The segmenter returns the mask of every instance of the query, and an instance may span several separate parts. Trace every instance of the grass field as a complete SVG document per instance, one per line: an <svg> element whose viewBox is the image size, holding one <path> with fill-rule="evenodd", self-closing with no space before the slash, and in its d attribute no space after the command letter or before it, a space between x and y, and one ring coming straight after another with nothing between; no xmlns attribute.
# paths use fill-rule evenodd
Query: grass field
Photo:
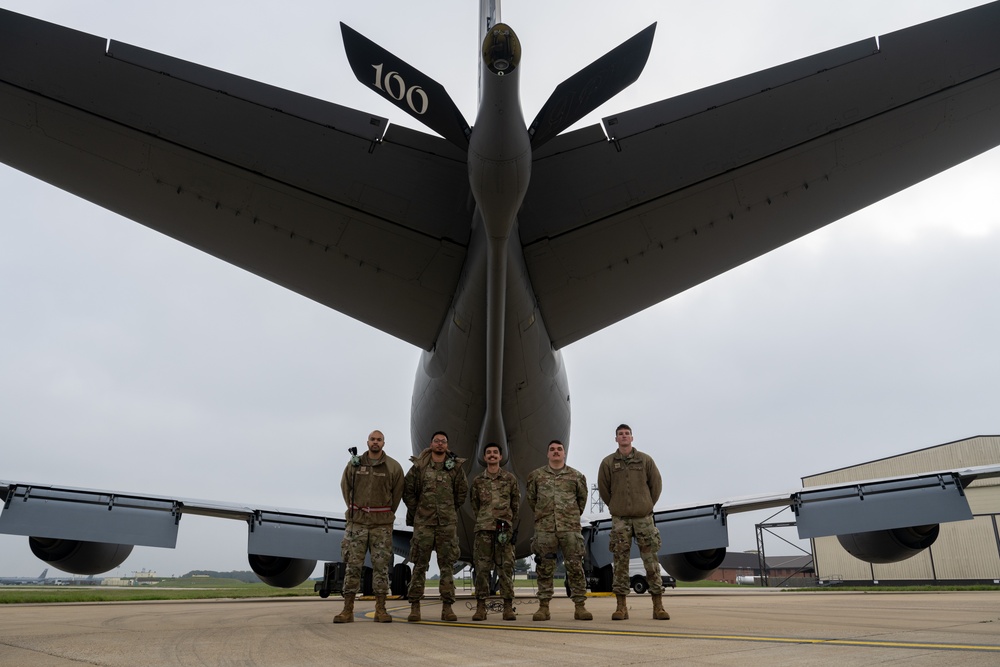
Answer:
<svg viewBox="0 0 1000 667"><path fill-rule="evenodd" d="M165 579L159 585L126 587L110 587L106 586L90 587L54 586L12 586L0 587L0 604L25 603L110 602L123 601L262 598L271 597L292 597L316 595L311 580L291 589L274 588L262 583L249 584L232 579L199 578L195 579Z"/></svg>
<svg viewBox="0 0 1000 667"><path fill-rule="evenodd" d="M163 579L158 585L128 587L18 586L0 586L0 604L35 603L75 603L210 599L272 598L314 596L314 580L309 580L292 589L273 588L262 583L246 583L234 579L214 578ZM841 586L818 588L794 589L798 591L820 594L840 591L885 592L915 591L920 592L964 591L1000 591L1000 586L968 586L849 587ZM746 589L752 588L719 582L703 581L690 583L678 582L678 588L723 588ZM471 583L457 578L456 586L460 595L471 591ZM519 589L533 588L536 581L516 578L515 583ZM554 584L556 595L561 595L564 587L563 579L555 579Z"/></svg>
<svg viewBox="0 0 1000 667"><path fill-rule="evenodd" d="M314 580L309 580L297 587L290 589L273 588L262 583L246 583L235 579L198 577L190 578L162 579L158 584L127 587L19 586L0 586L0 604L27 603L113 602L120 601L263 598L270 597L292 597L317 595L314 591ZM472 590L473 582L458 576L455 583L459 593ZM515 586L520 589L534 589L537 581L515 577ZM556 578L553 583L557 596L564 590L564 580ZM701 586L726 585L715 582L699 582ZM428 581L428 585L435 586L437 581ZM690 586L696 584L678 584Z"/></svg>

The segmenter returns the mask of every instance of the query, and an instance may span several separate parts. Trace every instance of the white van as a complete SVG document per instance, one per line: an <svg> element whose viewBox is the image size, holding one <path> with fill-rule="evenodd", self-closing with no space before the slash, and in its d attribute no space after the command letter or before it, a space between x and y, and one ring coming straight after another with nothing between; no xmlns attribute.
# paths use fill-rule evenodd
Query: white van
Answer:
<svg viewBox="0 0 1000 667"><path fill-rule="evenodd" d="M594 592L611 592L613 584L613 571L611 563L591 571L584 570L587 580L587 587ZM632 558L629 563L629 585L636 593L641 594L649 590L645 569L641 558ZM661 565L659 569L663 587L676 588L676 579L667 573ZM569 582L565 579L564 584L567 597L571 597Z"/></svg>
<svg viewBox="0 0 1000 667"><path fill-rule="evenodd" d="M644 593L649 589L649 585L647 581L645 567L641 558L632 558L629 563L629 578L630 586L635 593L640 594ZM662 584L664 588L670 587L675 589L676 585L675 579L666 572L664 568L660 564L659 568Z"/></svg>

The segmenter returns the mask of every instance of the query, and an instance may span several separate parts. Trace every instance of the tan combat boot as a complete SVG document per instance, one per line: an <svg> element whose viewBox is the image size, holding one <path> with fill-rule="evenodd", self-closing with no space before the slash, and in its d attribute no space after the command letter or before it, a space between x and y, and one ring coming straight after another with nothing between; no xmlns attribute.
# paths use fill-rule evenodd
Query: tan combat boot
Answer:
<svg viewBox="0 0 1000 667"><path fill-rule="evenodd" d="M475 613L472 617L472 621L482 621L487 619L487 613L485 600L481 599L477 599L477 608Z"/></svg>
<svg viewBox="0 0 1000 667"><path fill-rule="evenodd" d="M333 620L334 623L348 623L354 621L354 615L353 614L355 595L354 593L346 593L344 596L344 607L340 614L336 615Z"/></svg>
<svg viewBox="0 0 1000 667"><path fill-rule="evenodd" d="M653 608L653 619L658 620L670 620L669 612L665 611L662 605L662 594L652 594Z"/></svg>
<svg viewBox="0 0 1000 667"><path fill-rule="evenodd" d="M539 599L539 609L534 614L532 618L533 621L546 621L550 620L549 599Z"/></svg>
<svg viewBox="0 0 1000 667"><path fill-rule="evenodd" d="M512 621L517 619L516 613L513 608L512 600L508 599L504 599L503 616L503 620L508 621Z"/></svg>
<svg viewBox="0 0 1000 667"><path fill-rule="evenodd" d="M626 595L616 594L617 604L617 609L612 615L611 619L615 621L620 620L627 620L629 617L626 602Z"/></svg>
<svg viewBox="0 0 1000 667"><path fill-rule="evenodd" d="M586 609L584 600L575 603L574 619L579 620L588 621L593 620L593 614Z"/></svg>
<svg viewBox="0 0 1000 667"><path fill-rule="evenodd" d="M453 612L451 603L443 603L441 613L441 621L449 621L453 622L458 620L456 614Z"/></svg>
<svg viewBox="0 0 1000 667"><path fill-rule="evenodd" d="M385 608L386 596L376 596L376 604L375 608L374 621L380 623L391 623L393 619L388 613Z"/></svg>
<svg viewBox="0 0 1000 667"><path fill-rule="evenodd" d="M411 609L410 613L407 618L407 622L419 622L421 619L420 604L419 600L417 601L411 601Z"/></svg>

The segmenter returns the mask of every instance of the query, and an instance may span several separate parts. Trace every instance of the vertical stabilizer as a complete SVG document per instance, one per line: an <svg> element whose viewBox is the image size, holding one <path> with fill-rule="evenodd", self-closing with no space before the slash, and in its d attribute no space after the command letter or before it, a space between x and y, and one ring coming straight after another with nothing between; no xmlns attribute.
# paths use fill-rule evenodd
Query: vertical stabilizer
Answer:
<svg viewBox="0 0 1000 667"><path fill-rule="evenodd" d="M482 99L482 74L479 67L479 62L481 58L481 46L487 34L492 27L501 22L501 15L500 0L480 0L480 10L479 14L477 48L476 57L477 71L480 71L480 76L478 84L477 108Z"/></svg>

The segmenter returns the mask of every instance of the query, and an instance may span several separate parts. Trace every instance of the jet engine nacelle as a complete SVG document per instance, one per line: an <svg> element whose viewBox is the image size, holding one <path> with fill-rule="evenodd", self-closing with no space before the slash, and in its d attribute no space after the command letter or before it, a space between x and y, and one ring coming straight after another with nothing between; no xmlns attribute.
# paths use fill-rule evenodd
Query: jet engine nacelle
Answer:
<svg viewBox="0 0 1000 667"><path fill-rule="evenodd" d="M254 554L248 554L249 566L261 581L273 587L292 588L304 582L312 573L315 569L317 560L313 560L274 556L269 556Z"/></svg>
<svg viewBox="0 0 1000 667"><path fill-rule="evenodd" d="M843 535L838 535L837 539L846 551L858 559L871 563L891 563L903 561L919 553L933 544L939 535L939 524L925 525Z"/></svg>
<svg viewBox="0 0 1000 667"><path fill-rule="evenodd" d="M704 580L723 563L726 553L726 548L717 548L697 551L669 554L659 558L661 565L678 581L692 582Z"/></svg>
<svg viewBox="0 0 1000 667"><path fill-rule="evenodd" d="M131 553L134 545L129 545L51 538L29 537L29 546L34 555L51 566L68 573L80 575L94 575L106 572L120 566Z"/></svg>

